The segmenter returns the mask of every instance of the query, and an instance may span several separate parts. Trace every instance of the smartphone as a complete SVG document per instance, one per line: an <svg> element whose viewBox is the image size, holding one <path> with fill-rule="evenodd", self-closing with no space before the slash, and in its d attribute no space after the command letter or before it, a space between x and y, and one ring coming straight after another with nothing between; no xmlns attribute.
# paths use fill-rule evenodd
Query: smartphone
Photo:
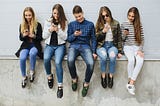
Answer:
<svg viewBox="0 0 160 106"><path fill-rule="evenodd" d="M123 30L130 31L128 30L130 29L126 28Z"/></svg>
<svg viewBox="0 0 160 106"><path fill-rule="evenodd" d="M76 31L80 31L80 29L76 29Z"/></svg>

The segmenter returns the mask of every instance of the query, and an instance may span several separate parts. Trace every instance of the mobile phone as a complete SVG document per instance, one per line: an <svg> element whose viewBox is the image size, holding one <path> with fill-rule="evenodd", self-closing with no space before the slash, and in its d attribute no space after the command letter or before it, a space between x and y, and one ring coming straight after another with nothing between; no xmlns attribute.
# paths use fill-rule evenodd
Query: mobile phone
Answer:
<svg viewBox="0 0 160 106"><path fill-rule="evenodd" d="M76 31L80 31L80 29L76 29Z"/></svg>
<svg viewBox="0 0 160 106"><path fill-rule="evenodd" d="M126 28L123 30L130 31L128 30L130 29Z"/></svg>

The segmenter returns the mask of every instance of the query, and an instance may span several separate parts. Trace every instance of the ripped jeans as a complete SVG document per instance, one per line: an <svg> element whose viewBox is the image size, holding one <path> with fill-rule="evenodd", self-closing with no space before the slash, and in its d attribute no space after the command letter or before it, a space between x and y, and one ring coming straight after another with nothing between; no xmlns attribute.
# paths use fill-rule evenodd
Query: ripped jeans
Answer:
<svg viewBox="0 0 160 106"><path fill-rule="evenodd" d="M100 59L100 64L101 72L106 72L107 60L108 58L109 60L108 62L109 66L109 73L114 74L115 70L116 62L116 58L118 53L118 49L114 46L112 42L108 41L106 41L101 48L97 48L97 50L96 51Z"/></svg>

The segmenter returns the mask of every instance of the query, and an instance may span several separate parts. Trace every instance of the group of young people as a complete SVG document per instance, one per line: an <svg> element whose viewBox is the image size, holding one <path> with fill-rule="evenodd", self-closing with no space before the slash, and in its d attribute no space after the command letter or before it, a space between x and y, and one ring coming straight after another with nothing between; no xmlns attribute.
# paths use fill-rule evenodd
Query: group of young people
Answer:
<svg viewBox="0 0 160 106"><path fill-rule="evenodd" d="M119 22L114 19L111 12L109 8L105 6L101 7L99 11L99 15L95 27L94 23L85 19L83 10L79 5L75 5L73 9L73 14L76 20L68 23L67 19L65 15L64 10L61 4L55 4L52 9L52 14L50 18L45 21L43 31L41 24L37 20L35 16L34 10L30 7L25 7L23 14L23 20L20 26L19 30L20 34L19 37L22 43L19 49L16 53L16 56L20 58L20 67L23 79L22 80L22 88L26 88L28 77L31 83L35 78L35 71L36 57L37 55L44 60L44 66L47 77L48 83L49 88L52 89L54 82L53 73L51 70L51 62L53 55L55 60L56 73L58 84L57 95L58 99L63 97L63 73L62 62L64 57L66 53L66 41L70 44L67 55L67 61L69 72L70 72L72 85L71 86L73 91L77 91L79 77L77 74L77 70L75 64L76 58L80 55L86 64L86 70L83 85L82 91L82 95L84 98L87 94L89 88L89 84L93 73L94 67L94 61L98 56L100 60L101 78L101 84L103 88L107 87L112 88L114 82L113 77L116 70L116 58L122 57L123 51L128 60L128 81L126 86L129 93L135 96L135 82L138 75L142 67L144 59L143 47L144 41L143 29L140 20L140 15L138 10L135 6L129 9L127 15L128 20L121 24L120 26ZM30 72L28 76L26 73L26 59L29 57L30 63ZM42 49L41 42L44 38L45 42L45 47L43 52ZM109 67L107 71L107 64L109 58Z"/></svg>

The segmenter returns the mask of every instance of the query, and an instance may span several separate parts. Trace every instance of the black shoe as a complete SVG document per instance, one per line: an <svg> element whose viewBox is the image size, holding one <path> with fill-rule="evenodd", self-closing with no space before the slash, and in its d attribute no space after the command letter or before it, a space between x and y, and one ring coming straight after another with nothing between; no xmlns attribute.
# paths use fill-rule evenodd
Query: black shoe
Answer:
<svg viewBox="0 0 160 106"><path fill-rule="evenodd" d="M50 89L53 88L54 78L53 80L53 74L51 74L52 79L51 77L51 79L48 79L48 85Z"/></svg>
<svg viewBox="0 0 160 106"><path fill-rule="evenodd" d="M111 88L113 87L113 75L111 79L109 73L108 75L108 87Z"/></svg>
<svg viewBox="0 0 160 106"><path fill-rule="evenodd" d="M82 97L85 97L87 95L89 87L89 85L85 87L83 83L82 95Z"/></svg>
<svg viewBox="0 0 160 106"><path fill-rule="evenodd" d="M105 78L102 78L102 74L101 77L101 84L103 88L106 88L107 86L107 78L105 74Z"/></svg>
<svg viewBox="0 0 160 106"><path fill-rule="evenodd" d="M61 86L59 86L57 92L57 98L62 98L63 96L63 87Z"/></svg>
<svg viewBox="0 0 160 106"><path fill-rule="evenodd" d="M75 91L77 90L78 82L78 76L76 79L76 83L75 81L74 83L72 79L72 90Z"/></svg>
<svg viewBox="0 0 160 106"><path fill-rule="evenodd" d="M34 81L35 77L35 73L31 73L33 74L30 74L30 82L32 83Z"/></svg>
<svg viewBox="0 0 160 106"><path fill-rule="evenodd" d="M25 88L27 84L27 79L28 79L26 75L26 78L22 80L22 88Z"/></svg>

